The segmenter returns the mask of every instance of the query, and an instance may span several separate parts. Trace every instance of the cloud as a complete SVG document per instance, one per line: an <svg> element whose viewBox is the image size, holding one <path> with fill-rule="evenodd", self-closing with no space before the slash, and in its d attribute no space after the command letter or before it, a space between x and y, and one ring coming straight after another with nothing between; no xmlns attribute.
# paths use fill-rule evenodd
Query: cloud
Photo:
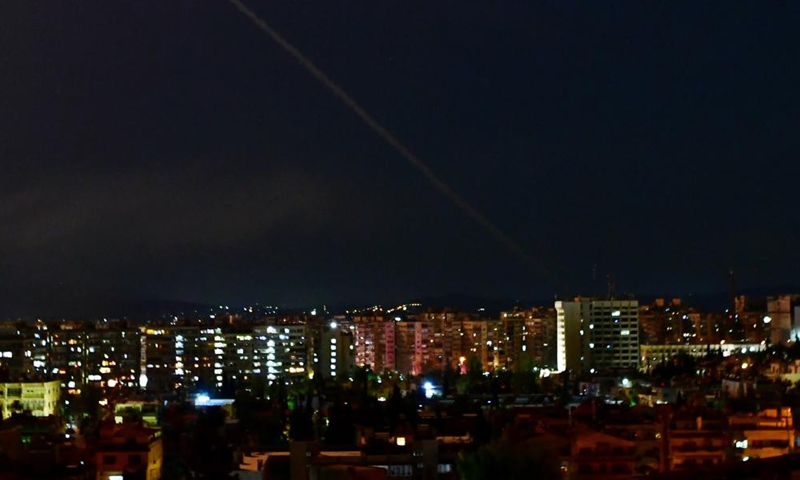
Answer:
<svg viewBox="0 0 800 480"><path fill-rule="evenodd" d="M26 183L6 187L0 194L0 247L5 253L4 274L49 277L55 272L68 277L81 271L124 274L125 270L174 264L181 259L214 258L239 254L258 245L268 246L271 238L280 237L295 241L315 235L336 223L349 222L344 204L348 199L342 195L337 182L327 182L298 168L279 168L255 174L221 166L186 170L154 171L134 170L116 173L71 174L33 178Z"/></svg>

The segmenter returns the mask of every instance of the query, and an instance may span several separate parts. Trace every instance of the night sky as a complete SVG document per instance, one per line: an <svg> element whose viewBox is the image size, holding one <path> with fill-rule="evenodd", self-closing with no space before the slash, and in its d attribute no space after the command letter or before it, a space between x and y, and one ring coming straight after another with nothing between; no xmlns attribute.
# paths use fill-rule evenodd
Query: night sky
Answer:
<svg viewBox="0 0 800 480"><path fill-rule="evenodd" d="M61 308L113 298L168 299L211 303L305 305L384 302L453 293L533 300L560 294L603 292L607 273L615 273L618 291L670 295L724 291L731 266L741 286L796 285L800 258L800 165L800 2L442 2L438 1L310 2L250 0L246 2L427 163L432 170L537 260L526 263L458 208L275 43L226 1L34 1L0 2L0 315L56 315Z"/></svg>

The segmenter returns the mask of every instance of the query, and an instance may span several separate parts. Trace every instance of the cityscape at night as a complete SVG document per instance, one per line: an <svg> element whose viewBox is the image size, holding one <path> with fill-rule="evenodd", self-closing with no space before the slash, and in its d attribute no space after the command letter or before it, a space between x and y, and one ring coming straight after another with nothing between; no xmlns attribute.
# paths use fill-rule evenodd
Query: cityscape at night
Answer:
<svg viewBox="0 0 800 480"><path fill-rule="evenodd" d="M800 170L800 2L421 2L282 2L271 0L26 2L0 2L0 364L0 480L455 480L800 479L800 318L800 223L797 219Z"/></svg>

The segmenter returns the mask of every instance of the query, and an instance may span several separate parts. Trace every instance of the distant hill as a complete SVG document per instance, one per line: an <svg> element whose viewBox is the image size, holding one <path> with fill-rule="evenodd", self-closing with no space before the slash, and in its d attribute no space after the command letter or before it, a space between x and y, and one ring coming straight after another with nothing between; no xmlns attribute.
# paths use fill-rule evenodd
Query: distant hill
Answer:
<svg viewBox="0 0 800 480"><path fill-rule="evenodd" d="M501 311L512 309L516 306L525 307L530 305L519 300L508 299L492 297L457 294L447 294L449 295L422 297L412 301L422 304L423 310L427 307L438 308L449 308L464 312L475 313L479 313L484 316L491 317L497 317Z"/></svg>
<svg viewBox="0 0 800 480"><path fill-rule="evenodd" d="M136 321L177 316L183 317L206 316L220 311L217 306L203 303L158 299L136 299L121 297L87 298L74 295L52 294L46 295L47 301L27 301L23 298L10 296L0 299L0 319L73 318L93 319L102 318L126 319ZM391 302L360 303L361 308L377 303L387 307L411 303L421 303L421 312L431 308L449 308L464 312L475 313L488 318L497 318L501 312L515 307L528 308L535 306L552 306L555 299L515 299L463 294L436 295ZM682 298L684 306L691 306L706 311L723 311L731 304L728 292L695 294L639 294L634 297L642 304L652 303L656 298ZM765 308L765 300L767 296L791 293L800 293L800 286L780 286L776 287L765 287L743 288L737 291L737 295L746 295L752 308ZM309 312L314 306L289 308L281 307L281 312L289 314ZM360 308L352 306L328 307L329 313L342 313Z"/></svg>
<svg viewBox="0 0 800 480"><path fill-rule="evenodd" d="M142 321L174 315L178 316L211 313L212 306L197 303L165 300L141 300L117 298L67 298L51 297L45 302L5 302L0 313L0 318L30 320L39 318L46 319L62 318L71 319L97 319L101 318L116 319L127 319L133 321Z"/></svg>

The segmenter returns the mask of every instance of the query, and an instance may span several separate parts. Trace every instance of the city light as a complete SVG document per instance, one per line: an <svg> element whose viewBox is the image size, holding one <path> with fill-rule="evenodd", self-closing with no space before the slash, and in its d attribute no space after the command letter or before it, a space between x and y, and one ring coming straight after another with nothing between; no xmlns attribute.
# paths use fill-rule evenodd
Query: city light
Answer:
<svg viewBox="0 0 800 480"><path fill-rule="evenodd" d="M434 385L430 382L426 382L423 384L423 388L425 393L425 397L429 399L433 397L436 394Z"/></svg>

